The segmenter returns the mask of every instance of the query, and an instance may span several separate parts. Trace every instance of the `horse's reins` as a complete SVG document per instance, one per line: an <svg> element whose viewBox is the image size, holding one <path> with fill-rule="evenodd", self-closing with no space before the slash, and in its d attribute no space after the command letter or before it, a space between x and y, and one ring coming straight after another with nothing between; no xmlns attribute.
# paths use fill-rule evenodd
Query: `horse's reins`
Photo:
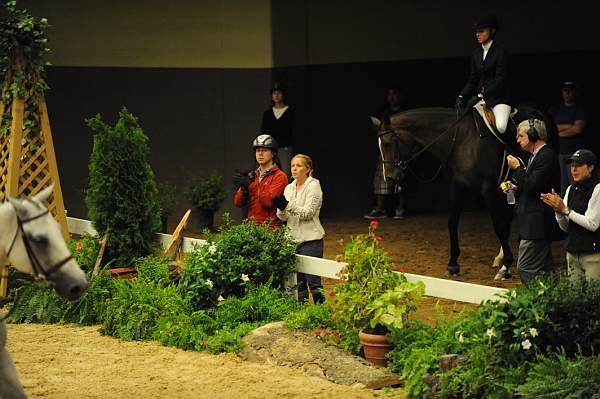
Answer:
<svg viewBox="0 0 600 399"><path fill-rule="evenodd" d="M381 142L380 138L385 135L395 133L394 129L387 129L378 133L380 152L382 155L382 163L388 163L397 166L403 170L408 170L416 179L426 183L428 183L436 179L439 174L448 161L453 149L456 139L457 132L455 130L451 140L451 145L445 159L441 162L437 170L431 178L427 179L420 178L416 173L409 168L407 165L436 143L444 136L448 133L451 128L458 122L456 120L433 140L411 156L408 160L401 160L397 159L388 161L384 159L382 150L381 149Z"/></svg>
<svg viewBox="0 0 600 399"><path fill-rule="evenodd" d="M6 256L9 256L16 242L18 236L20 231L26 251L33 270L32 274L35 279L42 281L49 285L50 284L49 277L73 258L71 254L48 269L43 268L35 253L32 248L30 240L25 233L23 225L27 223L42 217L49 213L49 209L35 216L22 220L15 209L15 214L17 221L17 228L10 245L6 252ZM19 298L17 297L13 305L7 314L3 316L0 316L0 322L1 322L8 318L16 308Z"/></svg>

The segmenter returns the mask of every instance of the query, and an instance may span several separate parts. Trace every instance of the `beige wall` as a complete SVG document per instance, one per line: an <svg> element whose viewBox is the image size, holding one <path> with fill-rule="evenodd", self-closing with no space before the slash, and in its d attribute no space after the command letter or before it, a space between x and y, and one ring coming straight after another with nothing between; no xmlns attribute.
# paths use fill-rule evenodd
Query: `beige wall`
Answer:
<svg viewBox="0 0 600 399"><path fill-rule="evenodd" d="M196 0L134 0L112 1L110 6L96 0L20 0L19 5L28 8L34 15L47 17L53 26L49 33L53 54L50 61L59 66L112 66L222 68L265 68L312 64L345 63L466 56L475 45L471 25L480 16L493 11L499 16L502 27L499 39L512 53L531 53L598 49L599 24L592 24L592 1L536 0L479 1L405 0Z"/></svg>
<svg viewBox="0 0 600 399"><path fill-rule="evenodd" d="M50 44L53 52L49 59L54 65L65 66L168 67L213 68L268 68L272 66L270 16L270 0L206 0L202 1L184 0L124 0L120 1L66 0L19 0L18 5L27 9L35 16L47 18L52 26L49 30Z"/></svg>

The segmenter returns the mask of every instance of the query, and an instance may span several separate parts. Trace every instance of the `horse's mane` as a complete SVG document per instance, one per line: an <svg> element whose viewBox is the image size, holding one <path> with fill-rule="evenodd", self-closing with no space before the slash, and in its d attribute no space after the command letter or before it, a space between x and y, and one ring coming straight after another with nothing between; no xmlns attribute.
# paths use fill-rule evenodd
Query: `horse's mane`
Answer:
<svg viewBox="0 0 600 399"><path fill-rule="evenodd" d="M454 108L442 107L426 107L424 108L418 108L410 109L403 111L401 111L393 115L402 116L421 116L429 114L429 115L434 114L443 114L456 115Z"/></svg>

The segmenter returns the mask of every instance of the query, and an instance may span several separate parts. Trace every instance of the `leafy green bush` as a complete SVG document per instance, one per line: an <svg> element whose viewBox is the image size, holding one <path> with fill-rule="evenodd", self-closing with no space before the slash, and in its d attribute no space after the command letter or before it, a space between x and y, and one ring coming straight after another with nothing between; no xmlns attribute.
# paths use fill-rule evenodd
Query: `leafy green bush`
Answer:
<svg viewBox="0 0 600 399"><path fill-rule="evenodd" d="M157 202L161 211L161 215L170 215L174 211L177 204L176 193L176 186L173 184L166 181L158 181L157 184Z"/></svg>
<svg viewBox="0 0 600 399"><path fill-rule="evenodd" d="M98 237L92 236L88 233L84 234L77 240L69 239L67 243L73 257L80 266L84 272L88 273L92 271L96 261L100 247L99 241Z"/></svg>
<svg viewBox="0 0 600 399"><path fill-rule="evenodd" d="M85 203L88 209L88 214L100 236L110 233L104 256L104 263L114 259L118 265L128 265L133 258L151 253L153 241L161 226L160 211L156 198L157 190L153 172L148 162L149 147L147 138L135 117L124 108L120 111L118 120L114 128L105 123L100 115L87 119L87 123L94 133L94 143L89 165L89 186L86 191Z"/></svg>
<svg viewBox="0 0 600 399"><path fill-rule="evenodd" d="M195 176L191 177L184 189L184 193L187 198L195 209L217 211L220 207L225 197L225 193L222 184L222 178L215 170L209 177Z"/></svg>
<svg viewBox="0 0 600 399"><path fill-rule="evenodd" d="M87 325L95 324L99 322L107 300L111 297L113 290L113 281L111 277L106 275L99 275L93 279L84 295L78 300L72 302L62 298L51 288L37 282L21 286L16 292L17 299L13 305L9 321L16 323L57 323L61 322L76 323Z"/></svg>
<svg viewBox="0 0 600 399"><path fill-rule="evenodd" d="M569 359L563 351L557 354L541 358L532 368L527 377L527 382L516 389L516 393L525 399L546 398L579 399L587 398L600 399L600 356L588 357L578 356L574 359Z"/></svg>
<svg viewBox="0 0 600 399"><path fill-rule="evenodd" d="M134 266L137 271L138 278L149 282L159 283L165 285L170 284L172 272L170 265L170 261L168 257L164 256L149 256L142 258L138 258L133 261Z"/></svg>
<svg viewBox="0 0 600 399"><path fill-rule="evenodd" d="M172 285L164 286L163 284L142 279L134 279L132 280L115 280L115 291L112 296L107 302L105 310L102 316L102 326L99 332L128 340L147 340L152 338L161 317L183 314L191 312L187 302L183 300L177 291L177 287Z"/></svg>
<svg viewBox="0 0 600 399"><path fill-rule="evenodd" d="M262 285L270 282L276 288L282 287L285 279L295 268L296 260L295 253L297 244L287 235L285 229L269 230L267 225L256 226L252 223L245 222L235 226L226 226L217 234L208 234L207 245L196 247L187 257L179 282L179 286L183 296L189 299L195 309L205 309L215 305L219 298L238 297L242 296L248 284Z"/></svg>
<svg viewBox="0 0 600 399"><path fill-rule="evenodd" d="M317 304L304 303L298 310L289 313L284 319L286 326L292 329L312 330L316 328L329 329L335 328L335 324L332 319L330 308L327 303L315 303Z"/></svg>

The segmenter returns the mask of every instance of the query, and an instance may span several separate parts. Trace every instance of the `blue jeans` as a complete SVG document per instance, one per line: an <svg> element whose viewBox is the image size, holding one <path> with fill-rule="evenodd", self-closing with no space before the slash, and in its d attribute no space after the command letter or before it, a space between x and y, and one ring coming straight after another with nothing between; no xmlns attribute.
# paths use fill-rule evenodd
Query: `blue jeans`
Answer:
<svg viewBox="0 0 600 399"><path fill-rule="evenodd" d="M320 276L312 275L298 272L297 274L298 286L298 298L300 302L308 299L308 291L309 289L313 297L313 301L316 303L320 303L324 302L324 298L320 290L323 288ZM318 240L308 241L298 245L297 253L301 255L311 256L321 258L323 257L323 239Z"/></svg>

